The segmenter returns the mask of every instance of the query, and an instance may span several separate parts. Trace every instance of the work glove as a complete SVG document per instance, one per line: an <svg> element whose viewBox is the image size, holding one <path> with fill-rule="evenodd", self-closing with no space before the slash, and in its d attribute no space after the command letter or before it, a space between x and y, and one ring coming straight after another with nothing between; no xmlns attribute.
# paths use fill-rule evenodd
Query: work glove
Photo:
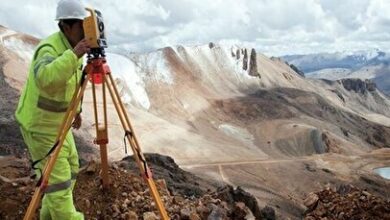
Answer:
<svg viewBox="0 0 390 220"><path fill-rule="evenodd" d="M80 113L76 114L76 115L72 124L72 127L77 130L81 127L82 121L81 114Z"/></svg>

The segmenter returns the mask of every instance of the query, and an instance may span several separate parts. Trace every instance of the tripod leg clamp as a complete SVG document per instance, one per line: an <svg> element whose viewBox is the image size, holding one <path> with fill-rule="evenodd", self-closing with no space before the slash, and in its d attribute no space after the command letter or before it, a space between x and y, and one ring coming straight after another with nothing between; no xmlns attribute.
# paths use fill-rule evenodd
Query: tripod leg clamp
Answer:
<svg viewBox="0 0 390 220"><path fill-rule="evenodd" d="M95 140L94 139L94 143L100 145L104 144L108 144L108 140L107 129L104 127L99 127L97 131L97 136Z"/></svg>

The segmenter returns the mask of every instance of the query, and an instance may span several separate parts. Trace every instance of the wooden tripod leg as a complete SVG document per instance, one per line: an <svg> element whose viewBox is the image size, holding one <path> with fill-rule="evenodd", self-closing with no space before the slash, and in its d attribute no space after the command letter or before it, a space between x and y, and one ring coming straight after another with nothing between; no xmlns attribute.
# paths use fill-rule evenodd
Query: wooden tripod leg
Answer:
<svg viewBox="0 0 390 220"><path fill-rule="evenodd" d="M102 85L103 93L103 110L104 114L103 117L104 123L102 124L99 123L98 113L97 108L96 87L94 83L92 82L93 104L94 108L95 120L96 135L95 144L98 144L100 149L101 165L101 175L103 188L106 189L109 187L108 162L107 144L108 142L107 121L106 99L105 86L106 83L104 81Z"/></svg>
<svg viewBox="0 0 390 220"><path fill-rule="evenodd" d="M68 131L71 127L74 117L75 117L78 105L80 102L86 87L88 80L85 80L82 85L77 87L76 91L73 96L70 104L65 115L59 131L56 138L57 147L55 149L49 156L48 160L45 164L41 178L40 185L37 185L31 201L28 207L25 215L23 220L30 220L34 217L35 213L45 189L48 183L49 178L58 156L61 150Z"/></svg>
<svg viewBox="0 0 390 220"><path fill-rule="evenodd" d="M133 128L131 124L125 108L120 98L119 93L112 78L111 74L107 74L105 78L111 96L115 107L123 127L126 132L126 136L128 140L133 151L134 158L137 163L141 173L145 178L147 182L152 196L156 204L159 211L162 220L168 220L169 218L154 181L151 175L149 168L142 152L138 141Z"/></svg>

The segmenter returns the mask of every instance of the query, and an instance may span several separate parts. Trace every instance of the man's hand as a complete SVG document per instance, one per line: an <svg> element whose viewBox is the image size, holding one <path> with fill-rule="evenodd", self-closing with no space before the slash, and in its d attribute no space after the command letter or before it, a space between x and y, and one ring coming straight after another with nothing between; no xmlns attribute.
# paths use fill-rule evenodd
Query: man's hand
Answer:
<svg viewBox="0 0 390 220"><path fill-rule="evenodd" d="M79 113L77 114L76 114L75 118L72 124L72 127L77 130L81 127L82 121L81 114Z"/></svg>
<svg viewBox="0 0 390 220"><path fill-rule="evenodd" d="M81 40L73 49L74 54L75 53L78 58L80 58L86 53L90 52L90 47L86 39Z"/></svg>

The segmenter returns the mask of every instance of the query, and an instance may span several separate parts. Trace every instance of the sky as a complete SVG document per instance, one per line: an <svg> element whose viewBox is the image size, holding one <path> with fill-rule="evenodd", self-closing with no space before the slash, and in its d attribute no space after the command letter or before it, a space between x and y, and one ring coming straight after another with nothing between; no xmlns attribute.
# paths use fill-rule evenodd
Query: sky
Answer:
<svg viewBox="0 0 390 220"><path fill-rule="evenodd" d="M84 4L100 10L103 14L109 47L118 47L135 52L145 52L172 45L201 45L213 42L230 45L234 44L255 48L260 52L271 56L278 56L290 54L307 54L312 53L379 49L390 52L390 0L239 0L104 0L81 0ZM0 24L14 30L30 34L39 38L43 38L58 30L57 24L54 20L58 0L42 0L38 1L18 0L0 0Z"/></svg>

